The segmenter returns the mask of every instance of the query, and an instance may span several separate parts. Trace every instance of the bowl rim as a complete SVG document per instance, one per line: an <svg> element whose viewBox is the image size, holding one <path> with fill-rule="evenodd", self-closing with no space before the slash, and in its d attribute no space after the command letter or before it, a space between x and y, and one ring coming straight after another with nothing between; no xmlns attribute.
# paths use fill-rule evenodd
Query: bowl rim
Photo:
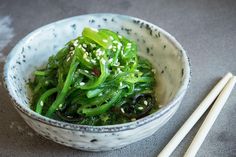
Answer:
<svg viewBox="0 0 236 157"><path fill-rule="evenodd" d="M70 130L79 131L84 131L94 133L117 132L126 130L130 130L141 126L146 124L160 117L166 113L171 109L176 106L178 101L184 96L188 87L190 83L191 77L191 66L190 61L184 49L180 43L173 36L163 29L158 26L146 21L139 18L126 15L117 14L109 13L94 13L92 14L87 14L75 16L56 21L43 26L38 28L27 35L16 44L9 53L5 62L4 69L3 79L4 85L10 97L13 102L16 109L25 115L39 122L59 128ZM165 36L167 40L173 44L178 50L182 51L183 58L183 62L185 69L185 71L181 85L177 92L170 102L164 105L162 108L155 112L142 118L135 121L121 124L97 126L74 124L66 122L55 120L41 115L28 108L23 106L17 102L14 96L11 92L9 78L8 74L10 69L10 62L12 57L16 52L17 47L25 42L29 38L41 30L49 27L54 24L66 22L72 19L84 17L95 16L109 16L119 16L123 18L143 22L143 23L155 28Z"/></svg>

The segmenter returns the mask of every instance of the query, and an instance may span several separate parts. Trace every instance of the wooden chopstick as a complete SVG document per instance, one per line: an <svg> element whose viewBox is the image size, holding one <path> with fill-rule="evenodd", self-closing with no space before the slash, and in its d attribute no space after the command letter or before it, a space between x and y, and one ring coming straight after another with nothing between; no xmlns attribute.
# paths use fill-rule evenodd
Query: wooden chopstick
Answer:
<svg viewBox="0 0 236 157"><path fill-rule="evenodd" d="M196 110L194 111L188 119L182 126L174 136L160 153L158 156L159 157L167 157L171 155L171 154L191 129L200 118L213 102L225 86L232 76L232 74L231 73L227 73L215 86L200 104Z"/></svg>
<svg viewBox="0 0 236 157"><path fill-rule="evenodd" d="M236 82L236 76L233 76L224 88L216 100L208 114L201 126L193 140L185 154L184 157L194 157L199 149L200 147L207 135L212 126L219 114L227 100Z"/></svg>

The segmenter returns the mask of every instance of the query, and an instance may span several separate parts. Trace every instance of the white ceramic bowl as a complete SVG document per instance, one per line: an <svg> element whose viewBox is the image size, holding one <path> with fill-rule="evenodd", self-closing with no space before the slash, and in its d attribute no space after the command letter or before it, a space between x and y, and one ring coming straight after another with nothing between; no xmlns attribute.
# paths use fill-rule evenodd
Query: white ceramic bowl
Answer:
<svg viewBox="0 0 236 157"><path fill-rule="evenodd" d="M14 103L14 106L29 126L41 135L58 143L78 149L90 151L105 151L119 148L140 140L153 134L171 118L179 106L182 99L186 92L190 79L190 68L188 59L184 50L180 44L168 33L159 27L140 19L128 16L113 14L89 14L87 15L77 16L55 22L35 30L24 38L13 48L8 57L4 69L4 78L6 87ZM47 59L65 45L66 42L80 35L85 26L97 28L107 28L119 33L137 42L139 47L139 54L150 60L156 70L157 78L157 82L156 95L161 109L154 113L136 121L128 123L108 126L91 126L72 124L47 118L36 113L29 108L29 100L30 95L27 91L26 84L35 68L40 66L47 62Z"/></svg>

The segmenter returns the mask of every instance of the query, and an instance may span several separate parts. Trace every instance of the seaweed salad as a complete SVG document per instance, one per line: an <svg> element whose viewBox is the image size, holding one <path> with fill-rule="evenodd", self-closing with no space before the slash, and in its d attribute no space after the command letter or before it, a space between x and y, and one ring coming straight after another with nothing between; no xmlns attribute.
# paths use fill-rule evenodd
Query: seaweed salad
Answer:
<svg viewBox="0 0 236 157"><path fill-rule="evenodd" d="M96 29L85 27L82 32L82 35L68 42L57 54L50 57L45 67L37 69L33 74L34 78L29 81L29 86L32 93L31 109L40 114L47 117L67 122L84 125L109 125L125 123L141 118L157 110L158 108L154 95L155 79L153 69L149 61L137 55L137 46L135 42L131 41L125 37L107 29Z"/></svg>

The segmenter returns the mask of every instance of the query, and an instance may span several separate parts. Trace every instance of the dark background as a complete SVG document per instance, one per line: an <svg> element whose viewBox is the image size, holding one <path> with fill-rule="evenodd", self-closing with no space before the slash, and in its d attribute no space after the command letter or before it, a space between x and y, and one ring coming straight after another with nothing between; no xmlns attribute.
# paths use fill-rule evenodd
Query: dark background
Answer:
<svg viewBox="0 0 236 157"><path fill-rule="evenodd" d="M236 1L232 0L148 0L83 0L62 1L36 0L14 0L0 0L0 19L9 16L14 35L7 46L0 50L3 55L2 57L6 56L18 41L30 32L37 28L49 23L68 17L85 14L103 12L125 14L141 18L162 27L176 37L186 50L191 60L192 66L192 79L190 87L182 102L181 106L171 120L151 137L118 150L106 152L96 153L85 152L62 146L41 137L28 127L12 106L7 93L1 83L0 86L0 156L15 156L19 157L32 156L54 156L59 157L72 156L116 157L120 156L155 157L167 143L193 111L217 81L228 71L236 74ZM236 92L234 90L196 156L200 157L236 157ZM188 135L172 155L175 156L182 156L193 138L202 121L202 119ZM0 65L0 74L2 75L3 62L1 60Z"/></svg>

